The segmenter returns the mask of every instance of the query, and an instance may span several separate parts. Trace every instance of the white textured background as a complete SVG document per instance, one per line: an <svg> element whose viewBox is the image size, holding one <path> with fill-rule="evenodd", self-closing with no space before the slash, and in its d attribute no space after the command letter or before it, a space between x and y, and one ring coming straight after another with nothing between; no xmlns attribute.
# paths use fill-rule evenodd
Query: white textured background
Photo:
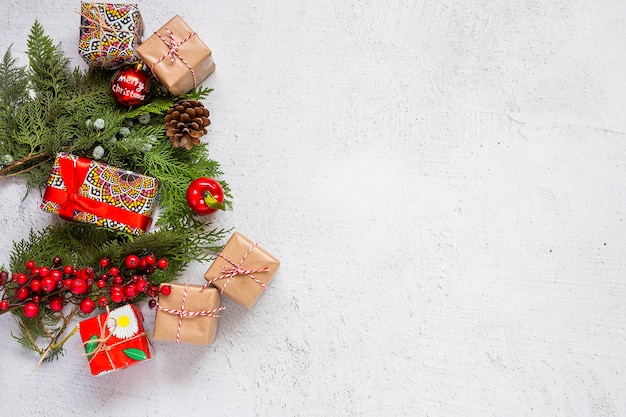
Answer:
<svg viewBox="0 0 626 417"><path fill-rule="evenodd" d="M218 70L203 84L216 89L205 102L211 111L210 151L221 164L235 195L235 210L219 217L218 225L233 226L274 253L283 263L267 293L249 313L227 300L216 342L208 348L155 342L155 360L100 378L90 377L76 337L69 342L66 357L31 374L36 358L21 349L9 334L17 328L10 317L0 316L0 401L1 415L280 416L626 416L626 286L624 279L626 248L624 167L626 160L626 3L621 0L592 1L572 0L519 1L467 0L182 1L144 0L139 3L149 34L178 12L212 49ZM84 66L76 52L79 1L2 0L0 51L11 45L23 63L27 33L36 17L54 39L61 42L75 65ZM39 210L37 192L22 200L25 185L19 181L0 182L1 263L8 262L11 242L54 220ZM182 280L201 284L206 265L194 265Z"/></svg>

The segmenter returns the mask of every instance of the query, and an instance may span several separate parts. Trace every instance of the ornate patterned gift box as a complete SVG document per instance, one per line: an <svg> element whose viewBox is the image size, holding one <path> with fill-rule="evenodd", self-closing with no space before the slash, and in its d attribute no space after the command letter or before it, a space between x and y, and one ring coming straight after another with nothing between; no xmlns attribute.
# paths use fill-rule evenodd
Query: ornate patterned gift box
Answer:
<svg viewBox="0 0 626 417"><path fill-rule="evenodd" d="M98 69L113 69L139 60L134 50L141 42L141 38L143 31L143 21L136 4L122 4L81 2L81 18L80 35L78 52L91 68Z"/></svg>
<svg viewBox="0 0 626 417"><path fill-rule="evenodd" d="M79 332L85 349L85 353L92 373L95 376L121 369L143 362L153 357L152 347L144 329L143 316L140 310L133 305L126 305L83 321L78 324Z"/></svg>
<svg viewBox="0 0 626 417"><path fill-rule="evenodd" d="M59 153L54 162L41 205L42 210L52 213L58 213L62 218L95 225L138 235L146 231L151 224L158 190L157 180L151 177L113 167L103 163L65 153Z"/></svg>

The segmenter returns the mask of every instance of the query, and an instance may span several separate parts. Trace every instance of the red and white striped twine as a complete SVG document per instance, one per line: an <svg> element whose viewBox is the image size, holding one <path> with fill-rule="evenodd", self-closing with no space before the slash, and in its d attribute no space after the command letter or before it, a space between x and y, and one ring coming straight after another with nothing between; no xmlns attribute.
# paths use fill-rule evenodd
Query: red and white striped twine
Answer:
<svg viewBox="0 0 626 417"><path fill-rule="evenodd" d="M221 268L222 275L209 280L207 286L219 280L226 279L226 280L219 293L223 293L225 289L232 279L234 277L238 275L245 275L252 279L255 282L265 289L267 285L251 274L262 272L266 272L270 270L270 268L266 266L262 268L254 269L243 269L241 266L249 255L258 244L259 243L254 243L248 250L243 257L240 262L236 264L228 258L220 253L217 255L227 261L231 266L226 265Z"/></svg>
<svg viewBox="0 0 626 417"><path fill-rule="evenodd" d="M168 33L169 37L169 43L160 33L156 32L155 33L163 42L168 48L168 51L155 62L151 66L151 70L154 75L154 67L161 62L167 57L172 61L173 61L177 58L181 60L190 71L192 75L193 79L193 83L194 89L197 85L197 79L196 74L194 70L184 57L180 55L178 51L179 47L189 40L191 38L196 35L196 32L192 32L187 35L180 43L176 42L173 32L166 27L163 29Z"/></svg>

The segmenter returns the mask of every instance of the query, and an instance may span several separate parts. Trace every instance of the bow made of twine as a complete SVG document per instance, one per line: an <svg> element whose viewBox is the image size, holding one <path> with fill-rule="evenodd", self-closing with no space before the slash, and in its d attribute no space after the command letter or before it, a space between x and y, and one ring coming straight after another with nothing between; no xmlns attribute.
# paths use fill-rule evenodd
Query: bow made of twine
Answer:
<svg viewBox="0 0 626 417"><path fill-rule="evenodd" d="M94 31L98 30L99 46L99 52L102 53L103 47L103 39L105 31L117 35L121 33L132 33L131 31L125 30L119 30L114 28L109 25L106 18L106 14L102 12L96 3L86 4L86 11L82 12L74 11L89 22L89 25L81 25L80 28Z"/></svg>
<svg viewBox="0 0 626 417"><path fill-rule="evenodd" d="M216 281L225 279L226 281L220 290L222 294L227 286L234 277L239 275L243 275L247 276L259 285L265 289L267 285L251 274L262 272L266 272L270 270L270 268L266 266L262 268L254 269L246 269L242 268L242 265L246 259L258 244L259 243L254 243L248 250L237 264L222 254L217 255L227 261L231 266L225 265L221 268L222 275L209 280L207 285L210 285Z"/></svg>
<svg viewBox="0 0 626 417"><path fill-rule="evenodd" d="M113 335L112 333L106 334L107 332L106 323L109 317L110 312L108 306L106 308L106 314L103 314L97 317L100 333L96 340L92 339L83 342L83 349L89 344L98 343L95 349L89 353L81 352L82 355L88 357L88 366L96 358L99 353L104 352L112 370L117 369L109 352L115 347L135 339L145 336L145 332L141 332L129 338L121 340L112 344L106 344ZM104 316L106 316L102 322L101 318Z"/></svg>
<svg viewBox="0 0 626 417"><path fill-rule="evenodd" d="M161 39L168 49L167 52L151 65L151 70L154 75L154 69L156 65L163 61L166 57L173 62L177 58L188 68L192 75L194 89L197 85L197 79L195 71L187 61L179 52L179 48L196 34L196 32L189 33L184 39L179 42L176 41L173 31L172 31L166 27L162 28L166 31L169 36L169 41L156 31L155 35Z"/></svg>
<svg viewBox="0 0 626 417"><path fill-rule="evenodd" d="M180 336L182 325L183 317L199 317L197 316L220 318L219 312L225 309L225 307L221 307L214 309L210 310L192 311L187 311L184 309L189 285L190 284L186 285L184 290L180 309L172 309L164 307L157 303L156 308L157 311L162 311L179 316L176 337L176 343L180 343ZM202 287L201 291L205 289L209 285L207 284Z"/></svg>

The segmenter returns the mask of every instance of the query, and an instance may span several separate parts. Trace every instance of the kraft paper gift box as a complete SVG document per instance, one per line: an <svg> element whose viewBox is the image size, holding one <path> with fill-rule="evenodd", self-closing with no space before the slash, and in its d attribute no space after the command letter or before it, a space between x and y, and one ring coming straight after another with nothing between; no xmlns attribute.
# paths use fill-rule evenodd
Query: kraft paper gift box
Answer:
<svg viewBox="0 0 626 417"><path fill-rule="evenodd" d="M214 341L218 326L219 312L224 308L220 308L220 298L218 290L212 287L188 284L161 284L161 287L168 285L172 288L170 295L159 294L153 335L153 339L181 343L208 345Z"/></svg>
<svg viewBox="0 0 626 417"><path fill-rule="evenodd" d="M281 262L264 249L240 233L235 232L228 241L223 250L217 257L204 276L206 280L223 294L239 304L249 309L251 309L272 279Z"/></svg>
<svg viewBox="0 0 626 417"><path fill-rule="evenodd" d="M95 376L125 368L150 359L154 356L151 345L145 332L142 313L135 305L126 305L83 321L78 324L79 330L91 372Z"/></svg>
<svg viewBox="0 0 626 417"><path fill-rule="evenodd" d="M150 69L154 75L167 89L172 95L177 96L187 93L197 86L215 70L215 64L212 57L212 52L199 37L180 16L178 14L136 48L136 52Z"/></svg>
<svg viewBox="0 0 626 417"><path fill-rule="evenodd" d="M112 69L138 61L135 51L136 46L140 44L143 31L143 21L136 4L91 3L82 1L80 10L81 19L80 34L78 51L80 55L92 69Z"/></svg>
<svg viewBox="0 0 626 417"><path fill-rule="evenodd" d="M149 228L155 207L158 188L156 179L151 177L113 167L103 163L65 153L59 153L54 162L41 205L42 210L52 213L56 213L66 220L72 220L121 231L136 235L143 233Z"/></svg>

